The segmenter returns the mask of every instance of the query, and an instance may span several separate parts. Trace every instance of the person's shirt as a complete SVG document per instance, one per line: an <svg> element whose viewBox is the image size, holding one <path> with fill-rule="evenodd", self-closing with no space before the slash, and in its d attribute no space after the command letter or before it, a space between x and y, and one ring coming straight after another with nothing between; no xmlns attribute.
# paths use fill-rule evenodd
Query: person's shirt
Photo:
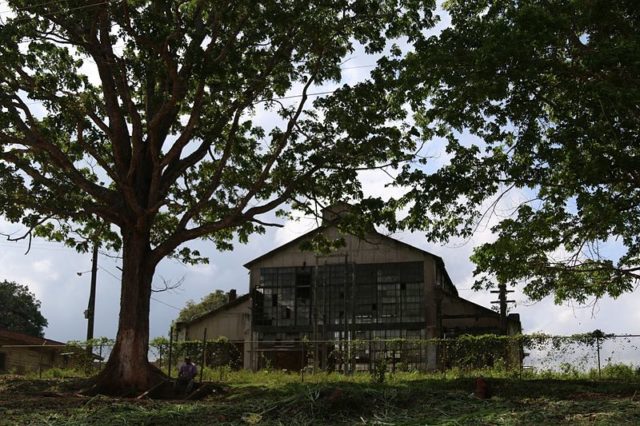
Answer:
<svg viewBox="0 0 640 426"><path fill-rule="evenodd" d="M197 368L194 364L190 364L184 363L180 368L179 372L179 376L187 378L192 379L197 375Z"/></svg>

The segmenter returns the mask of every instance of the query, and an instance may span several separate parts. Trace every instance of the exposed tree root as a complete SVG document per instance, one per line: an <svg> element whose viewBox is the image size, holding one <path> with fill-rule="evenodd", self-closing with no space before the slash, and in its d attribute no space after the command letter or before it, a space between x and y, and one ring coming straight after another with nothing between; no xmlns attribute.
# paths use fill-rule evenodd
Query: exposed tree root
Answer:
<svg viewBox="0 0 640 426"><path fill-rule="evenodd" d="M91 379L91 386L81 392L85 395L92 396L100 394L104 395L126 397L135 397L159 384L168 380L168 378L161 370L149 363L146 363L146 367L139 368L134 375L125 376L122 371L116 363L107 363L106 367L97 375Z"/></svg>

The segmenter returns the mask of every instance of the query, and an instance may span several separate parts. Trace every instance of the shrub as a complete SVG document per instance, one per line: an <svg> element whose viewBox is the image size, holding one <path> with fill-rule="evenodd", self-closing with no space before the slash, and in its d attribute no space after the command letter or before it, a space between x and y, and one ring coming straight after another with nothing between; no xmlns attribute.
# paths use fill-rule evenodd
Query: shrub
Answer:
<svg viewBox="0 0 640 426"><path fill-rule="evenodd" d="M610 378L615 379L631 379L636 377L636 371L633 366L625 364L619 363L617 364L609 364L602 368L602 377Z"/></svg>
<svg viewBox="0 0 640 426"><path fill-rule="evenodd" d="M371 374L373 382L381 384L385 382L385 377L387 369L387 363L386 359L382 358L375 361L375 362L371 371Z"/></svg>

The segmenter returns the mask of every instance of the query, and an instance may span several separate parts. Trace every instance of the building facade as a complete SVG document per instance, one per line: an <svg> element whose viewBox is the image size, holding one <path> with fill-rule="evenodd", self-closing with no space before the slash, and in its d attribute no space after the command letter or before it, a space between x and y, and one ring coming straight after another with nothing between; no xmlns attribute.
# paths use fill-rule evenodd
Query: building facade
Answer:
<svg viewBox="0 0 640 426"><path fill-rule="evenodd" d="M201 340L205 334L211 339L223 336L241 345L245 368L256 370L267 367L291 370L297 370L309 365L343 371L369 370L380 357L419 369L439 369L438 347L423 341L435 338L450 338L464 334L515 334L521 331L519 316L514 314L502 318L498 313L460 297L448 274L442 259L436 255L371 230L362 238L341 233L334 222L348 206L343 204L325 210L322 226L245 264L249 272L249 293L236 299L234 291L226 305L187 323L177 323L178 340ZM300 247L320 235L329 240L342 239L344 245L328 254L318 254ZM400 350L388 343L395 340L405 342ZM423 342L407 346L408 341Z"/></svg>
<svg viewBox="0 0 640 426"><path fill-rule="evenodd" d="M311 359L315 366L351 370L369 369L377 356L398 357L402 355L389 355L385 341L392 339L421 340L467 334L498 333L516 333L520 331L519 317L514 315L502 320L498 313L460 297L448 274L440 257L371 230L364 238L341 234L332 221L337 214L326 210L324 225L246 264L250 272L250 292L252 296L252 310L249 367L255 369L271 366L278 368L297 369L306 366ZM402 361L423 369L438 368L437 347L422 345L405 352ZM301 244L316 237L320 232L328 240L343 239L344 245L327 256L300 249Z"/></svg>
<svg viewBox="0 0 640 426"><path fill-rule="evenodd" d="M231 290L228 294L228 302L219 308L186 322L176 322L175 336L178 341L188 341L201 340L205 337L209 340L214 340L220 337L225 337L231 342L235 344L243 358L243 366L251 365L249 355L251 336L251 304L250 295L246 294L238 297L235 290Z"/></svg>

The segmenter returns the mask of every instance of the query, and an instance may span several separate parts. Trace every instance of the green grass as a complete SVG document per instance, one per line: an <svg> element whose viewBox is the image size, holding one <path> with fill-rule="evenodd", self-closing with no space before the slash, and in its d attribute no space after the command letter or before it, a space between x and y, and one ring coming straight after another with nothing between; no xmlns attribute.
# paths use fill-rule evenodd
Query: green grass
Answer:
<svg viewBox="0 0 640 426"><path fill-rule="evenodd" d="M603 380L555 378L518 378L485 374L493 397L482 401L471 396L477 373L452 372L445 374L400 373L387 376L384 384L373 384L368 373L349 376L322 373L305 375L303 383L299 374L276 372L226 372L222 375L229 392L197 402L167 401L136 401L98 396L91 398L75 396L72 390L83 385L76 379L43 379L12 377L0 378L0 424L69 425L209 425L213 424L242 425L250 424L271 425L330 425L353 424L386 425L479 425L559 424L640 424L640 383L635 376ZM204 371L209 376L219 378L220 371Z"/></svg>

